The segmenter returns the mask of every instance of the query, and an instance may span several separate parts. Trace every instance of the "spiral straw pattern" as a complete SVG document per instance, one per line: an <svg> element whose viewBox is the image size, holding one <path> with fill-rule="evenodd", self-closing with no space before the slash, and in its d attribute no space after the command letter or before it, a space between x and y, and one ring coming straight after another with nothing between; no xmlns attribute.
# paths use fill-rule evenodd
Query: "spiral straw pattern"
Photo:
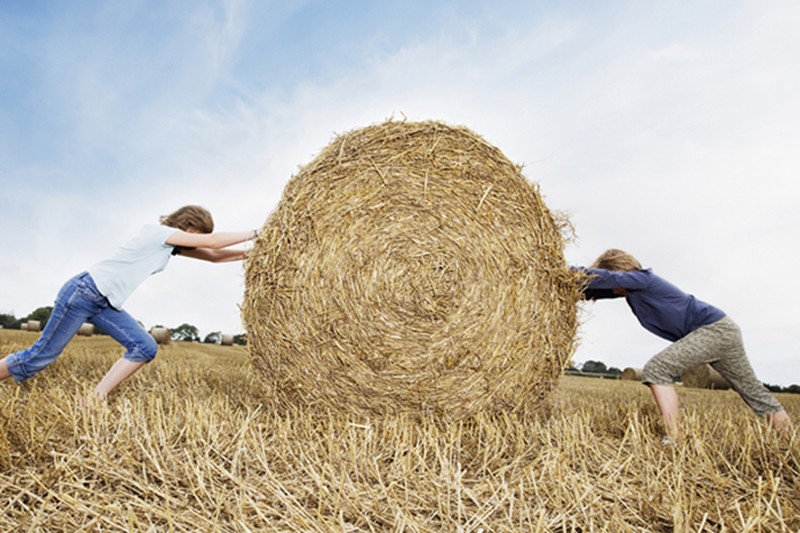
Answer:
<svg viewBox="0 0 800 533"><path fill-rule="evenodd" d="M374 414L394 412L434 413L456 420L484 410L548 412L550 392L574 349L579 280L564 262L562 229L543 202L536 187L499 150L468 129L435 122L388 122L339 135L310 163L289 180L280 203L261 230L246 263L243 316L252 363L281 402Z"/></svg>

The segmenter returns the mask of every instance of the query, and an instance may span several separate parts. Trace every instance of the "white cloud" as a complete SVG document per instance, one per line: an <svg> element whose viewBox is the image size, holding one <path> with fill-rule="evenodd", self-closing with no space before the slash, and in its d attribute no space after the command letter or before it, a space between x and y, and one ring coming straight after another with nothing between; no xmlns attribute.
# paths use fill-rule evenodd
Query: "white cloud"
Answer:
<svg viewBox="0 0 800 533"><path fill-rule="evenodd" d="M653 51L649 54L653 59L677 62L688 62L695 61L699 59L698 51L684 44L674 43Z"/></svg>
<svg viewBox="0 0 800 533"><path fill-rule="evenodd" d="M208 33L190 57L211 58L204 67L183 64L173 73L174 83L163 87L140 105L143 119L126 109L118 89L102 68L85 67L84 91L78 111L95 117L86 124L86 143L120 155L129 167L115 187L102 187L99 177L113 183L117 176L94 176L99 180L64 197L53 191L24 201L37 215L32 223L14 219L10 256L0 257L0 269L17 275L23 269L37 282L22 286L15 275L2 276L2 296L21 314L49 303L63 278L104 254L146 222L184 203L203 203L214 212L220 230L259 226L278 202L287 179L339 133L393 116L465 124L495 144L515 162L526 164L526 175L541 184L548 206L571 213L579 241L567 249L568 261L587 264L606 247L624 247L686 290L728 311L742 326L754 366L764 381L800 382L800 364L788 357L798 342L790 295L799 290L792 266L797 262L800 81L791 51L800 48L800 37L790 23L800 9L792 2L748 6L683 26L680 7L662 7L658 17L643 14L643 9L623 10L600 21L565 14L492 21L490 32L480 20L443 22L440 30L407 42L397 49L364 50L358 59L337 69L338 77L301 81L289 89L255 85L230 64L241 55L249 33L260 29L246 26L247 5L228 4L224 16L197 15L194 30L184 36ZM203 334L213 330L238 331L242 281L239 266L195 264L176 258L167 271L148 280L129 302L128 310L147 324L195 323ZM623 302L596 302L585 325L577 360L600 359L613 366L640 366L665 343L641 329ZM97 174L102 165L77 159L71 169ZM162 68L179 65L161 57ZM216 91L225 98L205 98ZM109 56L101 56L100 64L108 64Z"/></svg>

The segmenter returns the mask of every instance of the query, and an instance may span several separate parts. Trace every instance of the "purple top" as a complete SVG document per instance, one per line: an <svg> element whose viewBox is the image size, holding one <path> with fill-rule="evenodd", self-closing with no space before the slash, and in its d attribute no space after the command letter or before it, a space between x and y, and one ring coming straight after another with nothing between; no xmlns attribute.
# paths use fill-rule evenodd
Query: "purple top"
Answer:
<svg viewBox="0 0 800 533"><path fill-rule="evenodd" d="M613 298L619 296L612 293L614 288L625 289L627 293L626 300L634 314L645 329L661 337L674 342L703 326L717 322L726 315L723 311L684 292L662 278L652 273L651 269L631 271L612 271L601 269L582 268L585 272L594 276L583 293L589 299Z"/></svg>

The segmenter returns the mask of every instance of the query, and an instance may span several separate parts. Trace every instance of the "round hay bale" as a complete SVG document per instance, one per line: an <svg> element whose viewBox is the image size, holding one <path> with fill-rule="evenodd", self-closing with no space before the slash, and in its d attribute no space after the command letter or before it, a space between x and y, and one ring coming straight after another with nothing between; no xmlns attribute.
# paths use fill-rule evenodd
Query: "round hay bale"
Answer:
<svg viewBox="0 0 800 533"><path fill-rule="evenodd" d="M20 329L24 331L28 330L28 326L27 322L24 322L20 324Z"/></svg>
<svg viewBox="0 0 800 533"><path fill-rule="evenodd" d="M87 336L92 336L96 327L93 324L89 323L83 323L80 327L78 331L78 335Z"/></svg>
<svg viewBox="0 0 800 533"><path fill-rule="evenodd" d="M222 334L220 338L220 344L224 346L232 346L234 342L234 336L230 334Z"/></svg>
<svg viewBox="0 0 800 533"><path fill-rule="evenodd" d="M36 320L28 320L27 325L27 330L37 332L41 330L41 325L40 321Z"/></svg>
<svg viewBox="0 0 800 533"><path fill-rule="evenodd" d="M623 380L641 381L642 377L643 369L639 368L627 367L623 371L620 377Z"/></svg>
<svg viewBox="0 0 800 533"><path fill-rule="evenodd" d="M538 190L502 152L466 128L434 122L389 122L338 135L315 159L291 178L275 211L270 215L247 258L242 312L252 361L280 402L363 414L434 413L456 420L481 411L513 411L547 415L550 393L574 349L579 281L564 261L562 228L541 200Z"/></svg>
<svg viewBox="0 0 800 533"><path fill-rule="evenodd" d="M171 333L169 329L164 327L152 327L149 331L150 334L159 345L167 345L171 343Z"/></svg>
<svg viewBox="0 0 800 533"><path fill-rule="evenodd" d="M702 364L686 371L681 374L681 380L684 386L692 388L727 390L731 388L731 384L711 366L707 364Z"/></svg>

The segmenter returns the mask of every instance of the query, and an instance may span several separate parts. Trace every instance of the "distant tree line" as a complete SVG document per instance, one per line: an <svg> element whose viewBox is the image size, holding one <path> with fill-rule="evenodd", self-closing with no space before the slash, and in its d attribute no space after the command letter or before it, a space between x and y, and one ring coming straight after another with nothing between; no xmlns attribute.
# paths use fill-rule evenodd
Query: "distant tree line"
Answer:
<svg viewBox="0 0 800 533"><path fill-rule="evenodd" d="M201 342L198 329L193 325L185 323L175 328L171 328L171 336L173 340L184 342ZM221 343L222 337L221 331L215 331L208 334L203 338L202 342L209 344L217 344ZM232 336L234 344L242 345L246 345L247 337L245 333Z"/></svg>
<svg viewBox="0 0 800 533"><path fill-rule="evenodd" d="M5 329L21 329L22 324L31 320L39 321L42 327L43 327L49 319L53 309L52 306L38 308L24 318L17 318L12 314L0 314L0 325Z"/></svg>
<svg viewBox="0 0 800 533"><path fill-rule="evenodd" d="M567 368L567 373L573 375L588 375L593 377L597 377L613 379L618 379L622 373L620 369L613 367L607 367L603 362L599 361L589 360L582 364L579 370L574 363ZM800 385L795 384L785 387L764 383L765 388L773 392L780 392L800 394ZM676 380L680 379L676 376Z"/></svg>
<svg viewBox="0 0 800 533"><path fill-rule="evenodd" d="M579 369L573 362L569 366L566 373L576 375L585 375L613 379L618 379L623 371L615 367L608 367L601 361L590 360L583 363ZM52 306L38 308L26 317L18 319L11 314L0 314L0 327L7 329L20 329L22 323L31 320L39 320L43 329L52 312ZM174 328L170 328L172 340L182 342L201 342L200 334L196 326L184 323ZM765 387L773 392L800 393L800 385L794 384L786 387L764 383ZM213 331L205 336L202 342L209 344L220 344L222 335L220 331ZM239 345L247 345L247 333L242 333L233 336L233 343ZM100 335L104 333L97 330Z"/></svg>
<svg viewBox="0 0 800 533"><path fill-rule="evenodd" d="M800 394L800 385L796 384L793 384L787 387L783 387L779 385L765 384L764 384L766 388L773 392L784 392L789 393Z"/></svg>
<svg viewBox="0 0 800 533"><path fill-rule="evenodd" d="M4 329L21 329L22 324L31 320L39 321L43 329L49 319L53 309L52 306L38 308L24 318L17 318L12 314L0 313L0 326ZM170 328L172 339L176 341L191 342L200 342L200 335L196 326L185 323L175 328ZM219 344L221 341L222 335L220 331L216 331L208 334L203 340L204 343ZM247 335L243 333L232 336L234 344L242 345L246 345L247 341ZM96 327L95 334L106 334L101 329Z"/></svg>
<svg viewBox="0 0 800 533"><path fill-rule="evenodd" d="M565 372L570 375L577 375L605 379L619 379L623 371L615 367L607 367L604 362L599 361L589 360L582 364L578 365L572 361L570 363Z"/></svg>

